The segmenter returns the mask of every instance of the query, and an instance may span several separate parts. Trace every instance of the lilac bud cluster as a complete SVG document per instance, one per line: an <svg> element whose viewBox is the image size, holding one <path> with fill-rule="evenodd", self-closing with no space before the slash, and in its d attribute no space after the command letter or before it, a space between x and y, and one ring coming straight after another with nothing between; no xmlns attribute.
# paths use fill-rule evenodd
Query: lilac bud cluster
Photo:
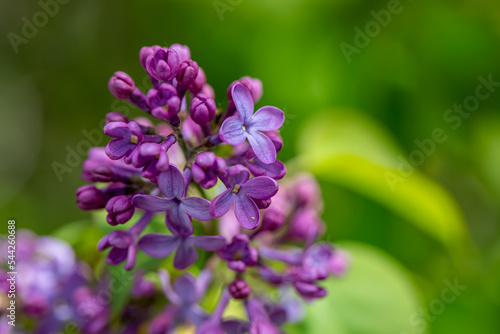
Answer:
<svg viewBox="0 0 500 334"><path fill-rule="evenodd" d="M318 185L309 175L303 175L278 183L286 174L286 166L276 158L283 145L279 130L283 124L285 115L278 107L266 106L254 110L263 93L261 80L245 77L230 84L227 93L227 109L218 103L201 67L193 60L188 46L175 44L168 47L143 47L139 53L140 63L150 77L152 88L146 92L140 91L127 73L117 71L109 81L108 88L116 98L128 101L149 115L151 119L139 118L132 120L116 112L108 113L104 133L113 139L103 148L92 148L84 164L82 178L97 185L85 185L76 191L78 205L82 210L106 209L109 226L126 225L103 237L97 246L100 251L109 250L105 261L113 266L125 262L124 269L131 270L135 267L138 250L154 258L173 257L173 267L184 271L194 265L202 269L197 278L186 272L171 282L169 273L162 269L159 276L164 293L169 301L161 313L148 322L149 333L173 332L179 326L196 326L196 333L280 333L280 326L293 318L296 313L275 301L271 304L255 279L265 283L272 289L287 289L308 300L325 296L327 291L318 284L327 277L341 275L347 267L347 256L329 244L318 240L326 229L320 218L322 203ZM199 303L213 283L211 278L222 270L228 271L230 279L224 282L219 302L211 315L199 307ZM248 319L226 319L222 316L230 298L244 301ZM166 229L161 233L143 233L155 215L164 218Z"/></svg>

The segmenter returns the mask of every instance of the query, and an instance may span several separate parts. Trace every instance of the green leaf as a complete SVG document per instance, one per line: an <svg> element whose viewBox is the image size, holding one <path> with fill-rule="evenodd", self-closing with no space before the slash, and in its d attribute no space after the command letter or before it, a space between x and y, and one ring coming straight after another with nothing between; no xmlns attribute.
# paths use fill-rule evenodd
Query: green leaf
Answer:
<svg viewBox="0 0 500 334"><path fill-rule="evenodd" d="M356 242L339 242L339 246L351 254L351 266L345 276L339 279L328 279L324 285L328 289L328 294L325 298L314 302L308 307L305 323L308 333L363 334L385 334L389 333L402 334L425 333L425 322L411 318L421 307L418 295L405 269L395 260L387 254L372 246Z"/></svg>
<svg viewBox="0 0 500 334"><path fill-rule="evenodd" d="M298 150L297 167L308 170L319 177L359 193L376 201L390 209L438 240L450 249L454 249L468 239L462 214L454 199L442 186L416 169L409 173L401 173L402 159L409 159L400 150L382 126L362 115L354 112L343 112L329 110L315 115L303 128L298 137Z"/></svg>

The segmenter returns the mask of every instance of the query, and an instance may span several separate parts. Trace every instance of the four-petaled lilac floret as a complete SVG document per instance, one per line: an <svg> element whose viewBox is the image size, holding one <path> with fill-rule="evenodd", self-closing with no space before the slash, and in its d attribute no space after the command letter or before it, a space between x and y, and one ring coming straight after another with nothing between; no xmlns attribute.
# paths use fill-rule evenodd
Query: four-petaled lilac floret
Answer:
<svg viewBox="0 0 500 334"><path fill-rule="evenodd" d="M152 257L159 258L168 257L175 249L176 251L173 263L174 263L174 267L180 270L186 269L196 262L199 256L196 248L208 251L217 251L223 248L227 243L223 237L219 236L182 236L178 234L173 229L172 235L168 235L156 233L148 234L142 237L137 246L145 253Z"/></svg>
<svg viewBox="0 0 500 334"><path fill-rule="evenodd" d="M262 176L253 178L249 180L250 175L247 169L240 165L236 165L228 170L227 174L223 177L223 181L227 189L213 200L210 207L210 213L215 217L220 217L227 213L234 202L234 210L236 218L243 227L249 229L254 229L258 226L260 218L259 209L254 199L261 200L265 200L274 196L278 190L278 185L276 181L268 177Z"/></svg>
<svg viewBox="0 0 500 334"><path fill-rule="evenodd" d="M149 74L157 80L168 81L172 80L176 75L179 69L180 63L179 55L175 50L171 49L159 48L151 55L147 57L146 62L146 68Z"/></svg>
<svg viewBox="0 0 500 334"><path fill-rule="evenodd" d="M216 105L214 100L202 94L197 94L192 100L190 106L190 115L194 122L200 125L206 125L210 123L214 119L216 111Z"/></svg>
<svg viewBox="0 0 500 334"><path fill-rule="evenodd" d="M265 164L271 164L275 162L277 153L275 146L271 140L263 131L267 131L276 130L281 127L284 121L284 112L275 107L269 106L262 107L254 113L254 103L251 95L248 89L242 84L236 84L232 89L232 97L239 115L228 117L223 123L220 129L219 134L221 140L230 145L238 145L242 143L247 139L250 145L258 158Z"/></svg>
<svg viewBox="0 0 500 334"><path fill-rule="evenodd" d="M170 164L169 168L158 176L158 185L159 189L166 198L162 198L151 195L135 195L133 199L134 206L152 212L166 212L166 223L168 228L183 236L190 236L193 232L193 228L191 220L193 218L204 221L208 221L212 219L209 211L210 203L208 200L197 197L185 197L186 193L185 181L181 172L175 165Z"/></svg>
<svg viewBox="0 0 500 334"><path fill-rule="evenodd" d="M232 242L223 249L218 252L219 257L227 261L228 268L237 272L244 272L247 266L253 266L257 264L258 257L258 253L256 249L252 247L249 247L249 239L247 235L242 234L238 234L233 237Z"/></svg>
<svg viewBox="0 0 500 334"><path fill-rule="evenodd" d="M194 181L199 184L205 189L209 189L213 187L217 183L218 177L223 176L226 172L227 167L225 162L223 158L218 157L212 152L202 152L197 155L193 164L191 168Z"/></svg>
<svg viewBox="0 0 500 334"><path fill-rule="evenodd" d="M120 122L112 122L107 124L104 128L105 134L116 139L111 140L106 147L105 151L111 160L116 160L125 157L124 161L129 165L131 162L131 155L141 142L160 142L163 140L161 136L155 135L144 135L141 127L135 120L128 123Z"/></svg>

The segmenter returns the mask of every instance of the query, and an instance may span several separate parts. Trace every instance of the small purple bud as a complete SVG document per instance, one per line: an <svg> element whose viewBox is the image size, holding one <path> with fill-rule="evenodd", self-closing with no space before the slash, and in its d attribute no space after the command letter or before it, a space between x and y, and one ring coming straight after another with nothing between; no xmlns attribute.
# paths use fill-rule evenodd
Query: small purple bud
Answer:
<svg viewBox="0 0 500 334"><path fill-rule="evenodd" d="M253 199L259 209L266 209L271 205L272 201L271 199Z"/></svg>
<svg viewBox="0 0 500 334"><path fill-rule="evenodd" d="M195 61L191 60L188 60L183 62L180 66L179 70L176 77L179 84L186 87L190 85L194 82L198 75L199 69L198 65Z"/></svg>
<svg viewBox="0 0 500 334"><path fill-rule="evenodd" d="M307 174L303 174L298 177L294 189L294 193L296 197L297 205L300 207L313 208L322 207L321 193L320 188L316 180L312 176Z"/></svg>
<svg viewBox="0 0 500 334"><path fill-rule="evenodd" d="M77 189L76 194L77 198L76 201L79 208L83 210L87 210L100 209L105 207L107 199L104 193L93 185L86 185Z"/></svg>
<svg viewBox="0 0 500 334"><path fill-rule="evenodd" d="M231 295L234 299L244 299L248 298L248 297L252 291L251 287L242 279L237 279L229 285L228 289Z"/></svg>
<svg viewBox="0 0 500 334"><path fill-rule="evenodd" d="M130 197L123 195L121 196L116 196L110 199L107 203L105 208L108 213L107 218L107 222L111 225L123 224L127 222L131 219L133 215L135 210Z"/></svg>
<svg viewBox="0 0 500 334"><path fill-rule="evenodd" d="M189 86L189 90L194 94L199 94L207 82L206 76L202 68L200 66L199 68L198 74L197 76L193 83Z"/></svg>
<svg viewBox="0 0 500 334"><path fill-rule="evenodd" d="M112 181L114 175L113 172L109 166L101 165L100 166L96 166L91 172L91 178L92 182L108 182Z"/></svg>
<svg viewBox="0 0 500 334"><path fill-rule="evenodd" d="M124 72L119 71L114 73L114 74L110 79L108 83L108 87L111 93L118 99L128 99L130 95L135 89L135 84L129 75Z"/></svg>
<svg viewBox="0 0 500 334"><path fill-rule="evenodd" d="M199 94L192 99L190 106L190 114L193 121L200 125L205 125L209 123L213 120L215 116L216 108L215 101L211 99L204 95Z"/></svg>
<svg viewBox="0 0 500 334"><path fill-rule="evenodd" d="M286 218L285 212L280 208L275 207L277 206L272 206L263 212L263 217L261 225L261 229L269 231L275 231L279 229L284 223Z"/></svg>
<svg viewBox="0 0 500 334"><path fill-rule="evenodd" d="M212 99L215 99L215 94L214 90L212 86L208 84L205 84L202 89L200 93Z"/></svg>
<svg viewBox="0 0 500 334"><path fill-rule="evenodd" d="M156 50L153 55L148 56L146 60L146 65L147 71L150 75L159 80L168 81L175 77L179 69L180 64L179 57L176 51L169 49L165 49L161 48Z"/></svg>

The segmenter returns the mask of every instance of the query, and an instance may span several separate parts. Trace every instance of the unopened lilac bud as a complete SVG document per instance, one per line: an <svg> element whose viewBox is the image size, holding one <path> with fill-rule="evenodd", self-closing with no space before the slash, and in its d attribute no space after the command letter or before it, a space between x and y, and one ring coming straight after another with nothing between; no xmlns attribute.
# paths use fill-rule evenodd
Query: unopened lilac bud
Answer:
<svg viewBox="0 0 500 334"><path fill-rule="evenodd" d="M192 166L192 173L194 181L202 186L202 188L207 189L212 188L217 182L218 176L224 175L226 171L227 167L226 163L223 158L218 157L212 152L202 152L197 155L194 162Z"/></svg>
<svg viewBox="0 0 500 334"><path fill-rule="evenodd" d="M199 94L192 99L190 106L190 114L193 121L200 125L205 125L209 123L214 119L216 110L216 106L215 101L211 99L204 95Z"/></svg>
<svg viewBox="0 0 500 334"><path fill-rule="evenodd" d="M148 57L153 55L158 49L161 49L161 47L157 45L149 47L146 46L141 48L139 55L140 61L143 68L147 71L146 62Z"/></svg>
<svg viewBox="0 0 500 334"><path fill-rule="evenodd" d="M314 208L320 209L322 206L321 193L320 188L317 182L314 177L308 174L301 174L297 179L294 189L293 189L297 204L299 207Z"/></svg>
<svg viewBox="0 0 500 334"><path fill-rule="evenodd" d="M154 52L154 54L147 57L146 64L147 71L150 75L159 80L168 81L175 77L179 69L180 64L179 57L176 51L169 49L166 50L161 48Z"/></svg>
<svg viewBox="0 0 500 334"><path fill-rule="evenodd" d="M279 208L274 205L263 212L263 216L261 226L261 230L274 231L278 230L284 223L286 216L282 208Z"/></svg>
<svg viewBox="0 0 500 334"><path fill-rule="evenodd" d="M316 211L312 209L301 209L296 212L291 219L288 229L286 237L289 239L299 241L308 241L316 238L324 232L325 228L324 222L320 220Z"/></svg>
<svg viewBox="0 0 500 334"><path fill-rule="evenodd" d="M108 112L110 113L106 114L106 119L105 124L107 124L111 122L121 122L128 123L129 121L129 119L122 114L118 112Z"/></svg>
<svg viewBox="0 0 500 334"><path fill-rule="evenodd" d="M198 65L195 61L191 60L186 60L181 64L178 72L176 77L179 84L186 87L190 85L194 82L198 75L199 69Z"/></svg>
<svg viewBox="0 0 500 334"><path fill-rule="evenodd" d="M132 217L134 213L134 208L132 200L129 196L122 195L124 196L116 196L110 199L107 203L105 208L108 213L107 218L107 222L111 225L123 224L129 221Z"/></svg>
<svg viewBox="0 0 500 334"><path fill-rule="evenodd" d="M77 198L76 201L79 208L83 210L87 210L100 209L105 207L107 200L106 195L99 189L92 185L87 185L81 187L77 189L76 194Z"/></svg>
<svg viewBox="0 0 500 334"><path fill-rule="evenodd" d="M129 75L124 72L119 71L114 73L114 74L110 79L108 83L108 87L110 91L116 98L121 99L128 99L135 88L135 84Z"/></svg>
<svg viewBox="0 0 500 334"><path fill-rule="evenodd" d="M197 76L193 83L189 86L189 91L190 91L194 94L199 94L207 82L206 76L202 68L200 66L199 68L198 74Z"/></svg>
<svg viewBox="0 0 500 334"><path fill-rule="evenodd" d="M259 209L266 209L271 205L272 201L271 199L253 199L253 200Z"/></svg>
<svg viewBox="0 0 500 334"><path fill-rule="evenodd" d="M112 181L114 175L112 170L109 166L103 165L99 165L101 166L97 166L91 171L90 175L92 182L108 182Z"/></svg>
<svg viewBox="0 0 500 334"><path fill-rule="evenodd" d="M178 53L179 57L181 63L191 58L191 55L189 47L185 45L183 45L176 43L177 44L172 44L170 47L170 49L174 50Z"/></svg>
<svg viewBox="0 0 500 334"><path fill-rule="evenodd" d="M263 89L261 80L247 76L246 76L244 77L243 77L239 80L232 82L228 88L227 95L229 100L232 100L232 88L237 84L243 84L250 92L254 103L257 103L261 98L263 93Z"/></svg>
<svg viewBox="0 0 500 334"><path fill-rule="evenodd" d="M252 290L248 284L242 279L237 279L229 285L228 289L231 295L234 299L244 299L248 298L248 297L252 291Z"/></svg>
<svg viewBox="0 0 500 334"><path fill-rule="evenodd" d="M215 94L214 90L212 86L208 84L205 84L202 89L200 93L212 99L215 99Z"/></svg>

